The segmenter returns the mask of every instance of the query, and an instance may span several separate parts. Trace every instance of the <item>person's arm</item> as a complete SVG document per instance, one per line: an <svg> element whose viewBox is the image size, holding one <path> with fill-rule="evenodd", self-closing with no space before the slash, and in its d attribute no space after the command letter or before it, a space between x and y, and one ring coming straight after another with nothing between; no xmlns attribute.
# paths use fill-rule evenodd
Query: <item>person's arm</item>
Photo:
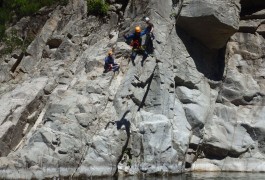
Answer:
<svg viewBox="0 0 265 180"><path fill-rule="evenodd" d="M112 63L110 63L114 66L116 63L113 57L112 58Z"/></svg>
<svg viewBox="0 0 265 180"><path fill-rule="evenodd" d="M134 38L134 34L131 34L127 36L125 35L124 37L126 40Z"/></svg>
<svg viewBox="0 0 265 180"><path fill-rule="evenodd" d="M154 27L152 24L151 28L150 33L153 33Z"/></svg>
<svg viewBox="0 0 265 180"><path fill-rule="evenodd" d="M145 28L144 31L141 32L140 36L142 36L146 34L147 34L148 30L149 29Z"/></svg>
<svg viewBox="0 0 265 180"><path fill-rule="evenodd" d="M147 29L145 29L145 30L140 32L140 37L141 37L147 33Z"/></svg>

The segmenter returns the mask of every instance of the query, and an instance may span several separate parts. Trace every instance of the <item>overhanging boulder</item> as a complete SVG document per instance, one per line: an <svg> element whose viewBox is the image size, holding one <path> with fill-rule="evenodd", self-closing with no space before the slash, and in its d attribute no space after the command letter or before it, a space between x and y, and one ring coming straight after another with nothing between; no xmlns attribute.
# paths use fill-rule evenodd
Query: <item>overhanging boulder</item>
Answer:
<svg viewBox="0 0 265 180"><path fill-rule="evenodd" d="M239 22L239 18L240 6L238 0L234 1L216 0L209 1L203 0L185 0L179 19L178 17L177 25L189 33L189 34L197 39L206 46L211 49L219 49L224 47L230 36L234 34L238 30Z"/></svg>

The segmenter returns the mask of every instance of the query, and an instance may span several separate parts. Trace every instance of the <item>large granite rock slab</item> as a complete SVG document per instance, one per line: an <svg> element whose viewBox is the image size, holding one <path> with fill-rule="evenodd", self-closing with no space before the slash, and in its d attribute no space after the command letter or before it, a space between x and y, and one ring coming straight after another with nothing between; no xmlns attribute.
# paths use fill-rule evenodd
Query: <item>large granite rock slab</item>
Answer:
<svg viewBox="0 0 265 180"><path fill-rule="evenodd" d="M28 131L29 126L32 126L35 122L39 113L41 112L42 107L44 107L45 99L43 90L47 83L48 79L47 77L41 77L43 78L38 78L27 81L22 84L12 91L5 94L1 96L0 103L0 148L0 156L5 156L9 154L11 150L13 150L22 138Z"/></svg>
<svg viewBox="0 0 265 180"><path fill-rule="evenodd" d="M59 6L51 12L50 16L37 37L27 49L26 53L12 75L13 80L9 82L8 77L9 69L19 55L7 58L8 66L1 66L1 81L8 81L0 87L1 92L0 128L3 133L0 149L3 153L0 159L0 178L20 179L65 177L70 178L89 178L96 176L167 174L189 171L244 171L248 169L255 171L263 171L265 149L264 144L264 119L265 115L264 100L265 89L264 72L264 38L262 34L262 19L257 20L253 25L247 22L255 22L251 19L240 22L245 29L261 28L255 34L238 32L231 36L238 29L240 5L237 1L185 0L176 26L175 19L170 18L180 6L182 1L160 0L145 1L139 0L130 1L110 0L111 10L109 17L99 18L95 16L87 16L85 0L75 1L71 0L67 6ZM123 35L133 31L136 25L141 25L142 29L147 25L141 20L148 15L155 28L154 53L143 60L143 55L137 54L134 66L130 60L131 47L124 42ZM111 48L115 59L120 66L120 71L103 73L104 59ZM7 127L17 127L14 131Z"/></svg>

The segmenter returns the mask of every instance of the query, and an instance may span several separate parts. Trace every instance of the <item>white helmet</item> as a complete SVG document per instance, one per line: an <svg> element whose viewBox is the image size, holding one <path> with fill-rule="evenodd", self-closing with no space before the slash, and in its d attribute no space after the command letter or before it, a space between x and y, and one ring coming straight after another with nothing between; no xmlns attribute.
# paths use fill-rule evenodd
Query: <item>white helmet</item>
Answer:
<svg viewBox="0 0 265 180"><path fill-rule="evenodd" d="M151 20L147 17L145 17L145 22L147 22Z"/></svg>

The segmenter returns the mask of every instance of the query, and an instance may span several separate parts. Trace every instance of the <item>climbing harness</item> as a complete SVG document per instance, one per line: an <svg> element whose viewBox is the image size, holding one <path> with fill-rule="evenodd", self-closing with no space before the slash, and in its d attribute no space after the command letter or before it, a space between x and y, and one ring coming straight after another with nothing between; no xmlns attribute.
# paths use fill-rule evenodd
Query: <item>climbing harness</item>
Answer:
<svg viewBox="0 0 265 180"><path fill-rule="evenodd" d="M140 41L138 40L132 40L130 44L130 46L131 46L135 49L140 49L141 47Z"/></svg>

